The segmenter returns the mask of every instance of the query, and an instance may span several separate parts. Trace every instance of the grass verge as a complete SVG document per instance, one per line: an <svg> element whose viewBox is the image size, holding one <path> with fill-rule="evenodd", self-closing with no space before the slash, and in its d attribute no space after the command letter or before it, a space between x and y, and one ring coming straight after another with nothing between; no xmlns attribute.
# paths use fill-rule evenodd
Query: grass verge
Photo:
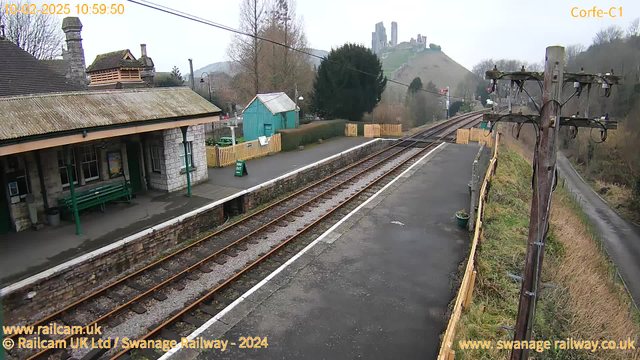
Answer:
<svg viewBox="0 0 640 360"><path fill-rule="evenodd" d="M585 215L564 188L558 187L554 193L550 228L545 249L542 282L553 284L558 288L544 288L538 305L533 340L564 340L571 337L577 340L637 340L640 332L637 314L630 311L630 301L621 285L614 283L610 273L611 265L600 250L599 242ZM495 345L498 340L512 341L512 334L500 326L513 326L516 318L520 284L509 278L508 274L522 275L527 240L531 194L531 164L514 150L500 149L498 168L491 182L483 220L484 238L480 240L477 256L477 276L472 306L462 316L454 343L457 359L503 359L509 356L509 350L498 350ZM552 349L541 352L532 351L529 356L538 359L640 359L640 350L558 350ZM460 350L458 340L492 340L494 345L491 349Z"/></svg>

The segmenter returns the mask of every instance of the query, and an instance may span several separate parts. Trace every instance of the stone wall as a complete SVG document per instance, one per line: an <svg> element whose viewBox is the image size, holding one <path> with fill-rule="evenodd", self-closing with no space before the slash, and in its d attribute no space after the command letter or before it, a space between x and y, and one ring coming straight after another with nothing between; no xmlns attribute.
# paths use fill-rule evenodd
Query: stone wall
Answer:
<svg viewBox="0 0 640 360"><path fill-rule="evenodd" d="M6 317L5 324L14 324L19 318L39 312L51 313L54 307L70 303L122 275L132 268L139 268L140 264L149 262L158 255L184 241L199 237L224 221L224 203L179 222L161 228L132 240L122 240L123 244L98 255L85 259L74 265L46 276L32 285L22 287L2 297L2 310ZM241 202L242 212L247 211L322 178L392 144L392 142L381 140L334 158L315 167L303 170L286 178L278 180L271 184L259 188L237 199L230 200L228 204ZM36 291L36 296L30 300L26 300L28 292Z"/></svg>
<svg viewBox="0 0 640 360"><path fill-rule="evenodd" d="M377 141L352 151L317 166L296 173L288 177L275 182L243 196L243 211L246 212L262 204L267 203L285 194L301 188L305 185L309 184L325 177L373 153L391 145L391 142L385 141Z"/></svg>
<svg viewBox="0 0 640 360"><path fill-rule="evenodd" d="M184 165L183 160L180 156L180 151L183 146L183 136L180 128L163 130L164 152L166 171L167 191L171 192L177 190L182 189L187 187L186 171L183 169ZM206 153L204 125L200 125L190 126L187 132L187 140L192 143L193 164L190 164L191 184L194 185L206 181L208 177Z"/></svg>
<svg viewBox="0 0 640 360"><path fill-rule="evenodd" d="M67 304L104 284L109 282L141 264L148 263L165 251L187 240L199 237L224 221L223 206L219 205L202 213L148 234L75 265L41 280L35 285L23 288L7 295L2 298L2 312L6 324L14 324L19 319L42 311L52 312L55 305ZM30 291L37 294L27 301L27 295Z"/></svg>
<svg viewBox="0 0 640 360"><path fill-rule="evenodd" d="M479 193L487 171L489 162L490 162L492 154L492 148L486 146L486 144L482 144L472 165L471 179L470 183L471 189L471 199L469 213L468 229L471 231L475 228L476 213L479 201Z"/></svg>

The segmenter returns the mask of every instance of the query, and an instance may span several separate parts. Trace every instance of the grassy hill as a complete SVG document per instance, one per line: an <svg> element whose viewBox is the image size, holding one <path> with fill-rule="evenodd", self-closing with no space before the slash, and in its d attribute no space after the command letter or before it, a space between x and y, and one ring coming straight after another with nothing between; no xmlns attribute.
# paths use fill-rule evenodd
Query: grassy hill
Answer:
<svg viewBox="0 0 640 360"><path fill-rule="evenodd" d="M398 50L389 52L382 55L383 67L383 71L388 78L408 84L417 76L421 78L423 84L427 84L430 80L439 88L445 88L449 85L453 95L455 95L456 88L459 83L464 83L472 73L442 52L428 49L416 53L409 50ZM406 91L406 88L401 87L394 91ZM400 85L389 84L393 87Z"/></svg>

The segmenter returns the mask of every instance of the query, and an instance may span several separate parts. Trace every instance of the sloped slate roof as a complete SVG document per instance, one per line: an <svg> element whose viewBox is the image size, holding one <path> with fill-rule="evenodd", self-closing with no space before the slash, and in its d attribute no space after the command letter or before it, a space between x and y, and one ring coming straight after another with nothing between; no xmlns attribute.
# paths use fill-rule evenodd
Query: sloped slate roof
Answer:
<svg viewBox="0 0 640 360"><path fill-rule="evenodd" d="M273 115L284 112L292 111L296 111L296 106L294 102L283 92L274 93L258 94L244 109L248 108L251 103L257 99L263 103L270 111Z"/></svg>
<svg viewBox="0 0 640 360"><path fill-rule="evenodd" d="M60 75L66 76L66 75L69 71L69 62L65 60L61 59L54 59L50 60L40 60L40 62L48 66L50 70L54 71L55 72Z"/></svg>
<svg viewBox="0 0 640 360"><path fill-rule="evenodd" d="M65 77L52 70L48 65L40 61L8 40L0 40L0 96L9 96L42 93L72 91L84 90L84 88L80 85L75 84Z"/></svg>
<svg viewBox="0 0 640 360"><path fill-rule="evenodd" d="M140 61L136 60L125 60L124 58L126 54L131 52L127 49L98 55L91 65L87 68L87 72L92 72L96 71L113 69L118 68L144 68L144 65Z"/></svg>
<svg viewBox="0 0 640 360"><path fill-rule="evenodd" d="M0 141L60 132L164 119L178 118L188 116L205 116L220 113L220 109L210 103L187 87L177 87L173 88L163 88L99 91L89 91L21 96L0 98Z"/></svg>

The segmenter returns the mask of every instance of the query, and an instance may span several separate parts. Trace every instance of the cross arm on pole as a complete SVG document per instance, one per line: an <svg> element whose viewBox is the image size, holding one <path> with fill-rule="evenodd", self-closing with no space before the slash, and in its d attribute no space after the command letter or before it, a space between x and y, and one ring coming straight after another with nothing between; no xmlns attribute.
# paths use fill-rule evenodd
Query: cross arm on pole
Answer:
<svg viewBox="0 0 640 360"><path fill-rule="evenodd" d="M603 120L599 118L569 117L564 116L560 116L560 126L582 127L587 128L593 128L613 130L617 129L618 122L614 120ZM540 115L525 115L518 113L487 113L483 115L483 121L495 123L498 122L521 123L534 122L540 125Z"/></svg>

